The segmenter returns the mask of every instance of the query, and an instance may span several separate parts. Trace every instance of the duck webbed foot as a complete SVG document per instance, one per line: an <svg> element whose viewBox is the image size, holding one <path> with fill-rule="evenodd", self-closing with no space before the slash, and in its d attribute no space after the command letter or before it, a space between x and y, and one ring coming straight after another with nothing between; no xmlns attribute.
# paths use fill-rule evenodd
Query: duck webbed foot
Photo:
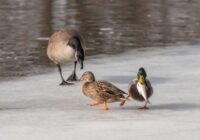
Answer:
<svg viewBox="0 0 200 140"><path fill-rule="evenodd" d="M138 109L142 110L146 110L150 109L146 106L142 107L138 108Z"/></svg>
<svg viewBox="0 0 200 140"><path fill-rule="evenodd" d="M73 83L69 83L69 82L63 80L59 85L61 86L66 85L70 86L71 85L75 85Z"/></svg>
<svg viewBox="0 0 200 140"><path fill-rule="evenodd" d="M125 103L127 99L128 101L130 96L129 94L125 99L125 100L123 100L120 104L120 106L123 106Z"/></svg>
<svg viewBox="0 0 200 140"><path fill-rule="evenodd" d="M124 105L126 101L125 100L121 102L120 105L121 106L123 106Z"/></svg>
<svg viewBox="0 0 200 140"><path fill-rule="evenodd" d="M104 108L97 109L100 111L106 111L110 109L107 104L107 101L105 101L104 104Z"/></svg>
<svg viewBox="0 0 200 140"><path fill-rule="evenodd" d="M105 108L100 108L97 110L102 111L106 111L110 109L111 108L107 108L103 107Z"/></svg>
<svg viewBox="0 0 200 140"><path fill-rule="evenodd" d="M91 103L87 104L91 106L96 106L101 104L103 103L97 102L93 102Z"/></svg>

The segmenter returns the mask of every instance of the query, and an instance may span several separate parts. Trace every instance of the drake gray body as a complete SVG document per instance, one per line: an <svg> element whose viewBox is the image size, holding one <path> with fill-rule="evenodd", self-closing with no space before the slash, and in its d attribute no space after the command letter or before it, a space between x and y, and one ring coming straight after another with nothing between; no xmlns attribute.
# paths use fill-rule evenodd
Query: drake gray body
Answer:
<svg viewBox="0 0 200 140"><path fill-rule="evenodd" d="M51 60L57 65L62 81L60 85L70 85L70 83L66 81L76 81L77 79L76 72L76 68L77 62L80 63L81 67L82 70L83 68L83 63L85 55L84 52L83 41L81 37L77 32L73 31L60 31L56 32L50 37L47 50L47 55L49 58ZM74 69L72 73L68 78L69 79L65 80L63 79L61 65L69 62L73 62L74 64Z"/></svg>

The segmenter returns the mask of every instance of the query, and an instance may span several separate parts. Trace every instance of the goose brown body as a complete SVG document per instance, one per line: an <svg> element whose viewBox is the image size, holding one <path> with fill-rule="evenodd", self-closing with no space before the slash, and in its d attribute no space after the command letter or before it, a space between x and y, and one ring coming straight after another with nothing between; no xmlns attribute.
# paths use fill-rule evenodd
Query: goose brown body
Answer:
<svg viewBox="0 0 200 140"><path fill-rule="evenodd" d="M59 31L57 32L56 32L50 37L48 46L47 50L47 54L50 60L51 60L56 64L63 64L67 62L74 62L75 60L75 53L74 49L69 46L68 43L70 39L74 36L79 36L79 34L77 32L73 31Z"/></svg>
<svg viewBox="0 0 200 140"><path fill-rule="evenodd" d="M73 84L68 82L69 81L76 81L77 79L76 72L76 68L77 62L80 63L81 67L82 70L83 68L83 63L85 55L84 50L84 44L82 39L80 35L75 31L71 31L67 30L69 31L60 31L56 32L50 37L47 50L47 55L51 61L52 60L57 66L61 77L62 83L61 81L60 85L69 85ZM74 62L74 68L71 75L66 80L63 78L61 65L69 62Z"/></svg>

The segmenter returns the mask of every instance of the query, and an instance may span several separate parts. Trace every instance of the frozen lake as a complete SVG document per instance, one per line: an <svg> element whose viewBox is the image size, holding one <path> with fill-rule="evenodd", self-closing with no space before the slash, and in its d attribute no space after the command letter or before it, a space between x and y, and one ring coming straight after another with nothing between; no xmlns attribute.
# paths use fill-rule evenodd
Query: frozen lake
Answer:
<svg viewBox="0 0 200 140"><path fill-rule="evenodd" d="M200 50L199 46L191 45L189 46L182 46L158 48L143 48L133 49L125 53L109 56L111 57L101 55L95 59L90 59L85 62L85 69L81 71L77 71L80 76L84 71L89 70L93 71L98 79L103 79L113 83L125 91L127 91L127 86L131 79L135 78L138 69L141 65L146 68L148 76L154 88L154 94L150 100L152 104L149 111L141 111L136 109L143 104L132 100L126 103L125 107L120 107L119 103L109 104L112 109L106 112L99 112L97 107L90 107L86 105L91 100L84 96L81 91L81 83L74 86L64 87L58 86L60 79L56 67L54 72L21 78L17 80L0 82L0 140L9 140L13 139L18 140L81 140L108 139L113 140L124 139L155 140L175 140L179 139L186 140L199 140L200 136L200 62ZM73 66L65 67L65 78L69 75Z"/></svg>

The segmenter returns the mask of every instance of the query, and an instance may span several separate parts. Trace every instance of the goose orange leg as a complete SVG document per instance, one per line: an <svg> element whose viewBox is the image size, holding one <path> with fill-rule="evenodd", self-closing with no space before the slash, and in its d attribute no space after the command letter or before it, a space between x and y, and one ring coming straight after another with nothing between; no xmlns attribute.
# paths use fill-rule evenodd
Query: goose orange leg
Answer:
<svg viewBox="0 0 200 140"><path fill-rule="evenodd" d="M103 111L109 110L107 103L107 101L105 101L104 104L104 108L101 108L98 110Z"/></svg>
<svg viewBox="0 0 200 140"><path fill-rule="evenodd" d="M101 104L103 103L97 102L93 102L91 103L87 104L91 106L96 106Z"/></svg>

